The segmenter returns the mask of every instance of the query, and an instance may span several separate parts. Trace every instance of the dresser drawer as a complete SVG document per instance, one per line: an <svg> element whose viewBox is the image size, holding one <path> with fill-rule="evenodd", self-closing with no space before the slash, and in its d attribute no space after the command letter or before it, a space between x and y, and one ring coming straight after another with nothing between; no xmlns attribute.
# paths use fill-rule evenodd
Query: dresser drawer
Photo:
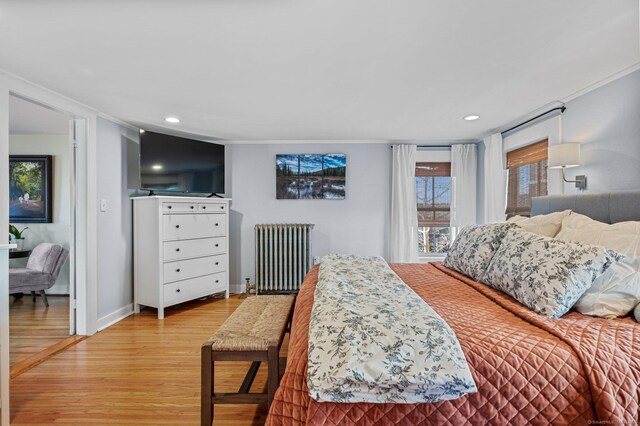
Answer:
<svg viewBox="0 0 640 426"><path fill-rule="evenodd" d="M213 274L186 280L171 283L163 286L163 297L164 305L167 306L206 296L215 293L227 290L226 279L226 275L223 271L222 273Z"/></svg>
<svg viewBox="0 0 640 426"><path fill-rule="evenodd" d="M180 240L164 242L163 245L163 261L169 261L215 255L225 253L226 243L226 237L219 237L215 238L207 238L188 240Z"/></svg>
<svg viewBox="0 0 640 426"><path fill-rule="evenodd" d="M224 236L226 235L226 214L221 213L217 214L187 214L163 215L163 237L164 241L184 239L205 238Z"/></svg>
<svg viewBox="0 0 640 426"><path fill-rule="evenodd" d="M182 260L164 263L163 266L164 278L163 282L166 283L212 274L226 270L226 255L211 256L199 258Z"/></svg>
<svg viewBox="0 0 640 426"><path fill-rule="evenodd" d="M226 208L226 204L222 203L199 203L197 207L197 209L200 213L205 212L218 213L222 212L226 212L227 206Z"/></svg>
<svg viewBox="0 0 640 426"><path fill-rule="evenodd" d="M179 202L171 203L162 203L162 210L163 214L181 213L185 213L194 212L198 211L198 204L194 202L190 203Z"/></svg>

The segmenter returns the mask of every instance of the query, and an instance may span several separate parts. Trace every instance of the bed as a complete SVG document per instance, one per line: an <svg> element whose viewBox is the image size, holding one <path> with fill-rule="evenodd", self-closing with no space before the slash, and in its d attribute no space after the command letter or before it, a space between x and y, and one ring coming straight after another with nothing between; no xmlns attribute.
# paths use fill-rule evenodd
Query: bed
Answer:
<svg viewBox="0 0 640 426"><path fill-rule="evenodd" d="M639 419L640 383L640 325L631 317L607 320L571 312L558 319L551 319L535 313L505 294L470 279L437 263L391 265L393 270L448 323L456 333L479 392L453 400L419 404L390 404L318 402L310 398L307 386L308 339L309 325L319 268L312 269L306 278L297 299L288 354L287 366L267 419L267 425L342 425L493 424L587 424L595 421L637 424ZM608 223L624 220L640 220L640 191L583 196L559 196L534 199L532 214L572 209Z"/></svg>

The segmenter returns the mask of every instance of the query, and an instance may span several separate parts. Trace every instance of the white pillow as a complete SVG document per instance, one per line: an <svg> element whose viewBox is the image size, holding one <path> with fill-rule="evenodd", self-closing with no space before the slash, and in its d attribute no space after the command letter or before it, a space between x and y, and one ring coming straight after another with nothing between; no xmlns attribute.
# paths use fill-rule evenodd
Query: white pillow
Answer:
<svg viewBox="0 0 640 426"><path fill-rule="evenodd" d="M636 321L640 322L640 304L637 306L636 307L634 311L634 314Z"/></svg>
<svg viewBox="0 0 640 426"><path fill-rule="evenodd" d="M531 217L515 216L506 221L510 223L514 223L527 231L540 235L550 237L555 237L558 233L560 231L563 219L571 214L571 210L567 210L560 212L556 212L544 215L540 215Z"/></svg>
<svg viewBox="0 0 640 426"><path fill-rule="evenodd" d="M579 312L588 315L610 318L627 315L640 301L640 222L622 222L611 225L596 221L584 215L574 213L563 219L561 230L556 237L561 240L579 242L603 246L625 255L625 259L613 265L601 276L596 279L593 284L573 307Z"/></svg>
<svg viewBox="0 0 640 426"><path fill-rule="evenodd" d="M631 221L612 224L608 224L594 220L584 215L573 213L563 219L561 229L556 238L568 241L576 241L605 246L621 253L628 257L640 258L640 222Z"/></svg>

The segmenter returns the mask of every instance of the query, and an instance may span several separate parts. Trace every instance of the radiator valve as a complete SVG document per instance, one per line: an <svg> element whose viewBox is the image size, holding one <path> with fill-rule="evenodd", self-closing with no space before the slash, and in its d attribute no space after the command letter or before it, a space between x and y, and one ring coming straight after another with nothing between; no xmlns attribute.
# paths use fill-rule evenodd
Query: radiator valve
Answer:
<svg viewBox="0 0 640 426"><path fill-rule="evenodd" d="M250 278L245 278L246 282L246 286L245 295L248 296L255 295L256 293L256 285L250 283Z"/></svg>

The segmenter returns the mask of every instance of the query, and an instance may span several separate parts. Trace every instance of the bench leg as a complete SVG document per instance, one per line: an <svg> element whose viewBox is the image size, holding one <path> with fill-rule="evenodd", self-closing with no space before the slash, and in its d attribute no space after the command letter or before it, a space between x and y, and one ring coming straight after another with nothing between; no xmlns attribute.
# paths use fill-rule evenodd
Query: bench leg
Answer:
<svg viewBox="0 0 640 426"><path fill-rule="evenodd" d="M201 354L201 426L211 426L213 421L214 410L212 401L214 385L214 369L212 351L211 345L202 345Z"/></svg>
<svg viewBox="0 0 640 426"><path fill-rule="evenodd" d="M277 389L279 384L279 356L278 345L274 346L269 346L268 349L268 380L267 378L268 407L270 407L275 395Z"/></svg>

